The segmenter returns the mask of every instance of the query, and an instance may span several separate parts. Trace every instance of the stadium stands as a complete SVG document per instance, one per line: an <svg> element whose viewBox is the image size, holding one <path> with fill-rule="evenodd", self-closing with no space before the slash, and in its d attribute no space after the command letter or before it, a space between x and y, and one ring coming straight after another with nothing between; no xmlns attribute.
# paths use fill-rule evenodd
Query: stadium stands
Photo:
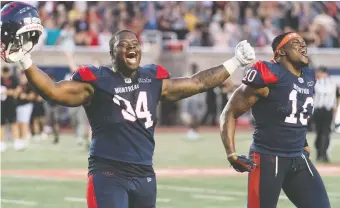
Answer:
<svg viewBox="0 0 340 208"><path fill-rule="evenodd" d="M305 38L310 47L327 48L340 48L340 2L86 2L82 1L68 2L51 2L30 2L38 7L46 31L45 36L41 40L43 45L61 45L71 49L75 46L86 46L107 48L107 43L111 34L126 27L138 34L141 40L152 39L156 33L147 32L148 38L142 38L143 31L160 31L158 39L164 37L164 49L182 49L181 45L225 48L226 47L234 47L241 39L247 39L254 47L264 47L269 45L275 35L289 31L297 31Z"/></svg>

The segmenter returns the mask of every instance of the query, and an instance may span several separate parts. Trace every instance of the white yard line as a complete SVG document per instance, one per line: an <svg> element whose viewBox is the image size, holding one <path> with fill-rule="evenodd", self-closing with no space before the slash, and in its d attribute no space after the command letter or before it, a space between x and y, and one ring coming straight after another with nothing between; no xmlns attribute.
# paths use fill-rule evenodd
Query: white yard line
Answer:
<svg viewBox="0 0 340 208"><path fill-rule="evenodd" d="M76 197L64 197L65 202L66 201L75 202L86 203L86 198ZM167 198L157 198L157 202L161 202L166 203L170 202L171 200Z"/></svg>
<svg viewBox="0 0 340 208"><path fill-rule="evenodd" d="M227 196L230 197L234 196L239 197L247 197L247 192L246 188L244 192L238 191L227 191L218 189L214 189L198 187L197 187L178 186L161 184L156 187L160 190L162 190L175 191L188 193L201 194L221 195ZM336 200L340 198L340 193L336 192L328 192L327 194L332 200ZM287 196L283 194L284 195L280 195L280 200L289 200Z"/></svg>
<svg viewBox="0 0 340 208"><path fill-rule="evenodd" d="M86 199L85 198L75 197L64 197L65 202L66 201L75 202L86 203Z"/></svg>
<svg viewBox="0 0 340 208"><path fill-rule="evenodd" d="M34 206L38 205L38 203L34 201L17 200L10 199L6 199L0 198L0 199L2 203L13 204L28 206Z"/></svg>
<svg viewBox="0 0 340 208"><path fill-rule="evenodd" d="M232 201L237 199L233 197L224 196L208 195L199 194L195 194L190 196L193 198L198 199L203 199L222 201Z"/></svg>
<svg viewBox="0 0 340 208"><path fill-rule="evenodd" d="M168 203L172 200L168 198L157 198L156 200L157 202Z"/></svg>
<svg viewBox="0 0 340 208"><path fill-rule="evenodd" d="M73 182L84 182L84 179L75 179L59 178L55 178L40 176L32 176L16 175L2 175L1 177L13 178L24 179L37 180L54 181L58 182L62 181Z"/></svg>
<svg viewBox="0 0 340 208"><path fill-rule="evenodd" d="M198 193L213 194L222 195L239 196L246 196L247 194L246 192L234 191L227 191L216 189L205 188L195 187L179 186L169 185L165 185L161 184L163 185L159 185L156 187L160 190L165 190L176 191L192 193Z"/></svg>

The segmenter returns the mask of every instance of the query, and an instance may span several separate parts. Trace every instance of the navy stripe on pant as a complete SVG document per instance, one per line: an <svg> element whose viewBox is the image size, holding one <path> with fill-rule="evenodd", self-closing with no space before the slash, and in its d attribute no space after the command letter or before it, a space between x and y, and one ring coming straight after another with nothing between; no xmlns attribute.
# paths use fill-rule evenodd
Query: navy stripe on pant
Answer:
<svg viewBox="0 0 340 208"><path fill-rule="evenodd" d="M277 205L281 190L282 188L290 200L296 207L303 208L330 208L330 202L323 182L321 177L309 158L302 156L291 158L286 158L252 152L250 156L257 166L248 176L248 208L275 208Z"/></svg>
<svg viewBox="0 0 340 208"><path fill-rule="evenodd" d="M88 177L87 194L87 200L88 208L155 208L157 191L156 184L156 180L155 176L151 177L140 177L126 178L118 176L111 172L105 171L107 172L97 172L92 174Z"/></svg>

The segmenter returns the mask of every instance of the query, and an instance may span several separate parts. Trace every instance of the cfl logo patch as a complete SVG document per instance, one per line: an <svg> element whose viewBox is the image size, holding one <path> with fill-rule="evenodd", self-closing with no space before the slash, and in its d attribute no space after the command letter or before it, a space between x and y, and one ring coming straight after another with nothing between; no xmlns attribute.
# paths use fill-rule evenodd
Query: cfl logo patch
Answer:
<svg viewBox="0 0 340 208"><path fill-rule="evenodd" d="M152 178L148 177L147 178L147 182L151 182L152 180Z"/></svg>
<svg viewBox="0 0 340 208"><path fill-rule="evenodd" d="M29 17L22 19L24 20L24 24L26 25L33 24L41 24L41 20L39 18L35 17Z"/></svg>

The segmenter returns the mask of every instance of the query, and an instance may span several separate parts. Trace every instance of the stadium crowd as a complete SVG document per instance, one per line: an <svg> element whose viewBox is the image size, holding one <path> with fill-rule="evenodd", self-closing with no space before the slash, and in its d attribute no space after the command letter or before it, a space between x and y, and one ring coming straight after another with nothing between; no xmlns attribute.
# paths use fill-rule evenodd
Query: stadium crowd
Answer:
<svg viewBox="0 0 340 208"><path fill-rule="evenodd" d="M176 35L178 40L184 41L187 45L196 46L234 47L241 39L247 39L252 46L261 47L269 46L273 38L278 34L289 31L297 31L305 38L309 47L329 48L340 47L340 2L207 2L118 2L96 2L76 1L72 2L52 1L40 2L32 2L38 9L46 31L45 35L42 39L43 44L51 46L56 45L62 45L69 49L78 45L83 46L92 46L107 47L107 43L112 34L119 30L128 28L139 35L145 30L156 30L164 32L172 32Z"/></svg>

